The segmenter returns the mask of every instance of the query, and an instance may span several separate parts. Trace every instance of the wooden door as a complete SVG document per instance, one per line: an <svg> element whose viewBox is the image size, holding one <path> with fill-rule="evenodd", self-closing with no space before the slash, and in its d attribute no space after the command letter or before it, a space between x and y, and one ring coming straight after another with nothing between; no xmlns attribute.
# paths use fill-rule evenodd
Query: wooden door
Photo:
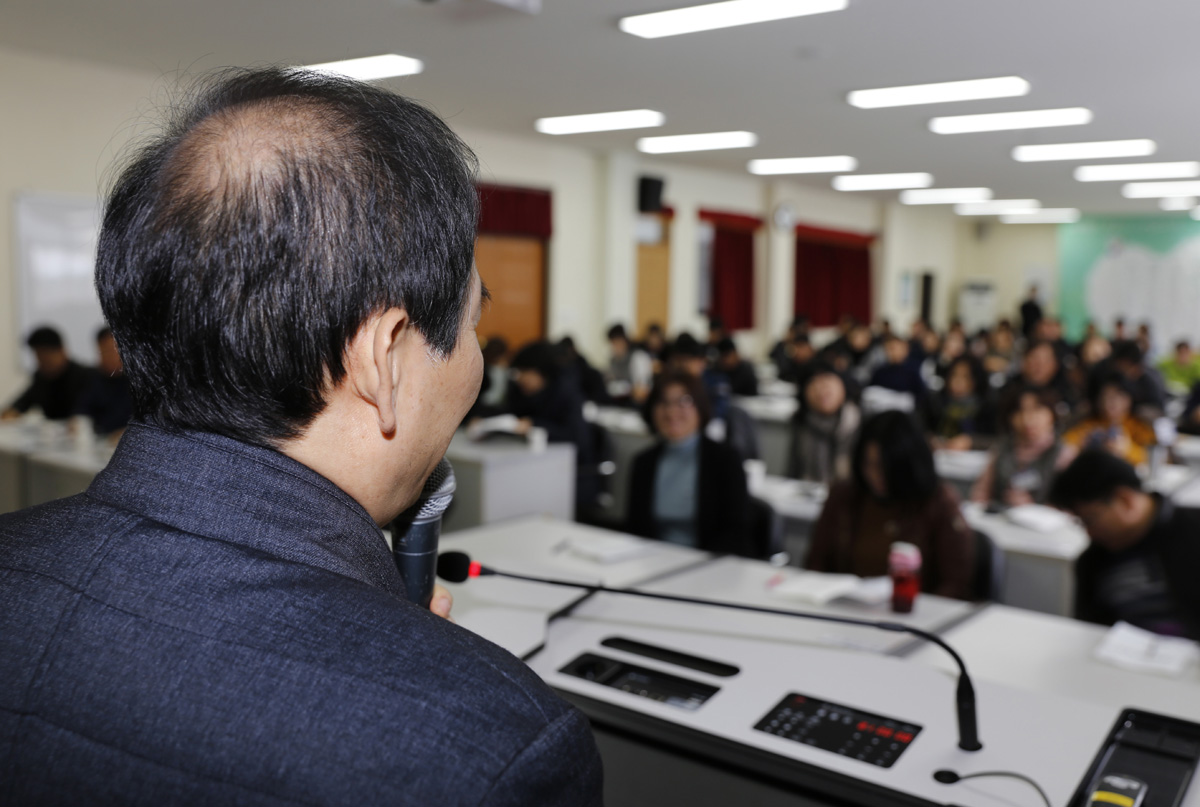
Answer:
<svg viewBox="0 0 1200 807"><path fill-rule="evenodd" d="M477 333L483 340L497 335L503 337L514 351L530 342L545 338L546 289L545 270L545 243L539 239L515 236L480 235L476 243L475 260L481 278L491 293L491 303L484 311Z"/></svg>
<svg viewBox="0 0 1200 807"><path fill-rule="evenodd" d="M640 243L638 247L637 264L637 298L635 339L644 334L649 324L656 323L665 329L668 325L670 254L668 232L670 220L660 215L662 238L658 243L650 244Z"/></svg>

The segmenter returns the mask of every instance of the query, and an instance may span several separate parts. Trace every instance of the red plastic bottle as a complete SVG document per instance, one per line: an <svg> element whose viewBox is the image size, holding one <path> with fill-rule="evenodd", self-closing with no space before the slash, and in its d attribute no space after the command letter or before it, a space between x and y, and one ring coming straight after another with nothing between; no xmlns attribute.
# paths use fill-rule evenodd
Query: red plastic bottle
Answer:
<svg viewBox="0 0 1200 807"><path fill-rule="evenodd" d="M892 610L898 613L907 613L912 612L920 586L921 554L919 548L908 542L896 542L891 545L889 556L889 572L893 583Z"/></svg>

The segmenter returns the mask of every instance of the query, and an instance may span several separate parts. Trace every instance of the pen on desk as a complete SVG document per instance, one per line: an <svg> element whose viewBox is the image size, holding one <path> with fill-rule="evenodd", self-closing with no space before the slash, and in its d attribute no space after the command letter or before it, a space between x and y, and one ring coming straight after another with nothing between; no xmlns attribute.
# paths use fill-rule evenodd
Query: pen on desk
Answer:
<svg viewBox="0 0 1200 807"><path fill-rule="evenodd" d="M765 588L769 590L774 588L785 580L785 576L782 572L778 572L773 575L766 581Z"/></svg>

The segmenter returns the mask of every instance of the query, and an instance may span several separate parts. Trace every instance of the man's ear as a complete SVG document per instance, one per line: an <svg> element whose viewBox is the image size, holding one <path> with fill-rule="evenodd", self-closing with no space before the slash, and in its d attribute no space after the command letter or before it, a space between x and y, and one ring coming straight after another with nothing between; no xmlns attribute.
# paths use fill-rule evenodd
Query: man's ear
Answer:
<svg viewBox="0 0 1200 807"><path fill-rule="evenodd" d="M360 360L356 383L360 396L371 403L375 407L379 428L383 434L390 435L397 429L396 404L402 377L402 347L414 332L410 318L404 308L392 307L367 321L357 339Z"/></svg>

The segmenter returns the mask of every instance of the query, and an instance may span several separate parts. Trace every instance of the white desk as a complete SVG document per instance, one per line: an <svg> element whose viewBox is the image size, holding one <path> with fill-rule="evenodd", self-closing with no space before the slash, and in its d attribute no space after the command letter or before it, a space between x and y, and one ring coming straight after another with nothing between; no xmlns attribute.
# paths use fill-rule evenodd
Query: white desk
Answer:
<svg viewBox="0 0 1200 807"><path fill-rule="evenodd" d="M528 517L442 535L439 550L467 552L472 558L502 571L619 587L625 587L702 563L711 557L708 553L662 542L643 540L644 552L627 560L604 564L582 557L570 549L571 542L623 534L547 517ZM452 614L458 623L498 644L521 657L542 643L549 615L581 596L583 590L491 577L474 579L458 585L447 585L456 599Z"/></svg>
<svg viewBox="0 0 1200 807"><path fill-rule="evenodd" d="M553 442L539 452L522 443L503 441L472 442L461 431L455 434L446 453L455 470L457 492L444 520L443 529L449 532L527 515L542 514L568 519L573 516L575 489L575 446Z"/></svg>
<svg viewBox="0 0 1200 807"><path fill-rule="evenodd" d="M618 753L620 741L633 748L617 767L606 760L608 797L622 803L653 803L639 794L666 778L680 796L671 803L712 804L748 802L746 792L768 778L783 784L754 804L808 805L837 793L841 803L888 805L899 803L903 795L926 804L956 803L973 807L1008 807L1035 803L1037 797L1023 785L1000 780L980 780L953 786L940 785L932 777L934 770L1016 770L1033 777L1046 789L1055 805L1065 804L1087 769L1098 746L1117 717L1117 708L977 680L982 751L960 751L953 709L955 680L932 665L792 642L788 636L765 637L751 626L757 615L742 614L745 629L736 635L711 628L711 614L694 608L690 627L676 625L669 603L641 602L600 594L551 626L546 647L529 664L552 686L580 705L593 721L605 753ZM757 722L791 692L921 726L921 732L891 767L883 767L755 730ZM585 652L716 687L718 691L697 708L687 709L567 674L563 670ZM726 678L601 644L611 637L625 638L734 665L737 673ZM677 754L670 766L655 755ZM685 769L678 757L693 760ZM1194 792L1188 805L1200 801Z"/></svg>
<svg viewBox="0 0 1200 807"><path fill-rule="evenodd" d="M995 681L1026 690L1078 699L1116 709L1131 706L1200 722L1200 671L1194 665L1180 679L1129 671L1093 659L1093 652L1108 629L1100 626L993 604L969 621L947 631L943 637L963 656L974 679ZM919 647L906 657L949 671L953 664L929 647Z"/></svg>
<svg viewBox="0 0 1200 807"><path fill-rule="evenodd" d="M98 473L106 466L116 447L103 442L88 446L76 446L33 452L28 455L26 467L26 505L30 506L83 493Z"/></svg>
<svg viewBox="0 0 1200 807"><path fill-rule="evenodd" d="M766 463L768 474L782 475L786 473L789 465L789 454L791 443L791 419L798 408L798 402L794 395L789 397L781 397L765 395L750 397L734 397L733 402L748 413L754 421L759 444L760 458Z"/></svg>
<svg viewBox="0 0 1200 807"><path fill-rule="evenodd" d="M638 454L654 445L655 441L640 413L629 408L586 406L585 417L603 427L612 440L614 455L613 460L615 467L611 483L613 500L609 510L610 517L617 523L623 523L627 513L631 472L634 459Z"/></svg>
<svg viewBox="0 0 1200 807"><path fill-rule="evenodd" d="M845 599L836 599L826 605L809 604L777 594L778 586L790 577L803 573L798 569L773 567L761 561L735 557L721 557L710 562L637 587L644 591L799 612L817 613L870 620L898 622L934 633L971 616L979 606L973 604L926 594L918 597L911 614L892 614L889 604L868 605ZM704 630L716 634L752 636L843 647L882 653L895 652L915 641L911 635L841 624L702 607ZM667 603L658 609L669 626L682 629L697 622L696 606Z"/></svg>

